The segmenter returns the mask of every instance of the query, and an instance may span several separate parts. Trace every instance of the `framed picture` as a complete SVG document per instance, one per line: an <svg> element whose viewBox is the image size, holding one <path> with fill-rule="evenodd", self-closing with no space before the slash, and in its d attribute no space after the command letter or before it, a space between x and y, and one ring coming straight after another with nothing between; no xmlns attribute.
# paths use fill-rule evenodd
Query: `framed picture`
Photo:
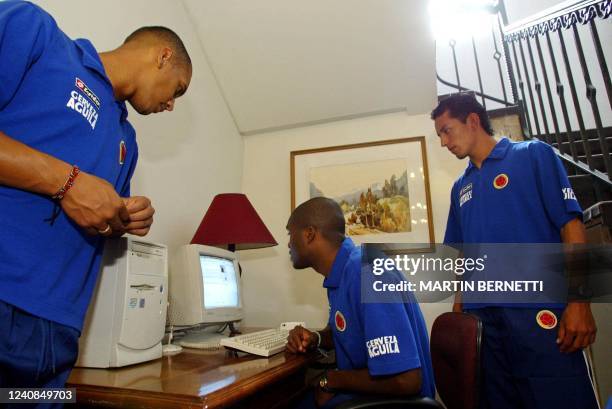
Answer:
<svg viewBox="0 0 612 409"><path fill-rule="evenodd" d="M435 241L434 237L425 138L421 136L407 138L295 151L291 151L291 202L292 210L298 205L314 197L324 196L335 200L342 208L346 223L346 233L357 243L389 243L388 252L418 252L432 250Z"/></svg>

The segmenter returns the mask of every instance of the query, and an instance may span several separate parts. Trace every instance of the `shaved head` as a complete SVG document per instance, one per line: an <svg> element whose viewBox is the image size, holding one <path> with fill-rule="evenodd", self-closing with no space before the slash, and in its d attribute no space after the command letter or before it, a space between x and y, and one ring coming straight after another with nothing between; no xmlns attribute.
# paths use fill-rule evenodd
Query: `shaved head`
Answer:
<svg viewBox="0 0 612 409"><path fill-rule="evenodd" d="M174 52L174 64L181 65L191 68L191 59L185 47L183 42L175 32L168 28L161 26L149 26L147 27L142 27L136 30L125 39L124 44L139 42L145 42L149 41L158 42L166 45Z"/></svg>
<svg viewBox="0 0 612 409"><path fill-rule="evenodd" d="M305 202L298 206L292 213L287 224L287 228L302 228L312 227L316 228L326 240L336 245L340 245L345 238L345 221L343 213L340 207L334 200L323 197L316 197Z"/></svg>

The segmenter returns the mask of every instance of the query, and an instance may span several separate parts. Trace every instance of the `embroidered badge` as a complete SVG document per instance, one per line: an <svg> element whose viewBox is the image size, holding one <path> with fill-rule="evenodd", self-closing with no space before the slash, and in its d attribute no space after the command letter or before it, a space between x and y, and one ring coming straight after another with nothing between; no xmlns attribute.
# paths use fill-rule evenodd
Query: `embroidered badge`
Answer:
<svg viewBox="0 0 612 409"><path fill-rule="evenodd" d="M125 159L127 155L127 150L125 142L122 140L119 145L119 162L121 165L124 164Z"/></svg>
<svg viewBox="0 0 612 409"><path fill-rule="evenodd" d="M460 192L460 207L461 207L468 201L472 199L473 192L472 187L472 183L469 183L469 184L463 187Z"/></svg>
<svg viewBox="0 0 612 409"><path fill-rule="evenodd" d="M537 313L536 318L538 325L545 329L552 329L556 327L557 323L557 319L556 315L552 312L548 310L542 310Z"/></svg>
<svg viewBox="0 0 612 409"><path fill-rule="evenodd" d="M501 189L505 188L508 184L509 183L509 179L507 175L502 173L496 176L493 181L493 184L496 189Z"/></svg>
<svg viewBox="0 0 612 409"><path fill-rule="evenodd" d="M346 328L346 323L345 319L343 315L340 311L336 311L335 316L335 321L336 329L341 332L343 332Z"/></svg>

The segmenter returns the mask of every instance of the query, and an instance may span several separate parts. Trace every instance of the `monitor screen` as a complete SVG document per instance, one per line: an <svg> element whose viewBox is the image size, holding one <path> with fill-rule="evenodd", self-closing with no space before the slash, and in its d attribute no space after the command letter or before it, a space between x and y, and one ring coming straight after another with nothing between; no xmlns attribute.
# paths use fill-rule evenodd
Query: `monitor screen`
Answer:
<svg viewBox="0 0 612 409"><path fill-rule="evenodd" d="M238 279L233 260L200 254L200 264L203 283L204 299L203 307L207 309L236 307L240 307L238 287Z"/></svg>

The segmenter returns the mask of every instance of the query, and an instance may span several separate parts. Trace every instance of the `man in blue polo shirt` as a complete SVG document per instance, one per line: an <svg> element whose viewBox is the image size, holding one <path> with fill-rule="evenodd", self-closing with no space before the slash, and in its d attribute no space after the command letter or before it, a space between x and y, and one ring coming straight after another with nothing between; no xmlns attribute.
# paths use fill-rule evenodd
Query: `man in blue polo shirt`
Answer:
<svg viewBox="0 0 612 409"><path fill-rule="evenodd" d="M441 143L459 159L470 157L468 167L452 187L450 208L444 242L451 245L462 243L586 243L586 238L581 219L582 212L560 161L548 144L537 141L513 143L506 139L496 142L485 110L472 95L458 94L440 102L432 114ZM485 408L506 409L524 408L589 409L598 407L582 349L594 342L596 329L589 302L571 302L559 306L523 304L462 304L460 294L453 307L454 312L465 310L480 317L484 326L482 355L483 373L482 401Z"/></svg>
<svg viewBox="0 0 612 409"><path fill-rule="evenodd" d="M295 353L302 353L313 348L335 349L338 370L327 372L321 379L313 401L306 400L303 407L313 406L315 402L319 406L330 408L359 394L419 395L433 398L435 393L427 330L417 302L402 302L401 298L392 302L362 302L362 250L345 237L345 220L341 208L331 199L318 197L301 204L292 213L287 224L290 254L294 268L301 269L311 267L325 277L323 285L327 289L330 309L328 324L322 331L310 331L300 326L291 331L288 340L288 351Z"/></svg>
<svg viewBox="0 0 612 409"><path fill-rule="evenodd" d="M149 231L154 211L148 198L130 195L130 180L136 166L137 148L134 130L127 120L126 100L141 114L173 110L174 100L185 92L191 79L191 62L182 42L171 30L161 27L149 27L136 30L118 49L100 54L88 40L71 40L58 27L52 17L39 7L25 1L1 1L0 6L0 387L62 387L76 359L78 338L95 283L105 237L130 233L143 236Z"/></svg>

